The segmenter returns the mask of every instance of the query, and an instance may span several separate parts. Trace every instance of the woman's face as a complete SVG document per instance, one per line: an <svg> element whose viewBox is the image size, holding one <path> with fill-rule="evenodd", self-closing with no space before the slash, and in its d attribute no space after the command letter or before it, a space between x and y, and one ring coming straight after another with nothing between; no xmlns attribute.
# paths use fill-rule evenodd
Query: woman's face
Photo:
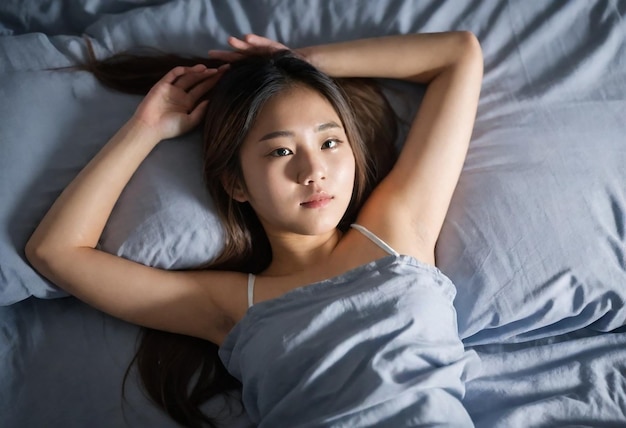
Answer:
<svg viewBox="0 0 626 428"><path fill-rule="evenodd" d="M268 234L296 233L303 235L318 235L335 229L348 207L352 194L355 176L355 160L340 119L330 103L315 91L304 86L296 86L269 99L261 110L241 149L240 156L246 190L239 189L233 197L241 202L248 201L252 206Z"/></svg>

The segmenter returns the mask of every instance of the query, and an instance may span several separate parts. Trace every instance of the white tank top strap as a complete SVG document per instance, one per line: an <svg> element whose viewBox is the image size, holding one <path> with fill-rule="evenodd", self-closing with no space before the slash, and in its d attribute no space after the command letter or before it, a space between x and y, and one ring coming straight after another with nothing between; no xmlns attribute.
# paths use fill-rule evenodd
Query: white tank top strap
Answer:
<svg viewBox="0 0 626 428"><path fill-rule="evenodd" d="M399 253L390 246L375 234L359 224L354 223L350 226L357 230L390 255L399 256Z"/></svg>
<svg viewBox="0 0 626 428"><path fill-rule="evenodd" d="M248 308L253 307L254 289L255 279L255 275L249 272L248 277L247 290Z"/></svg>

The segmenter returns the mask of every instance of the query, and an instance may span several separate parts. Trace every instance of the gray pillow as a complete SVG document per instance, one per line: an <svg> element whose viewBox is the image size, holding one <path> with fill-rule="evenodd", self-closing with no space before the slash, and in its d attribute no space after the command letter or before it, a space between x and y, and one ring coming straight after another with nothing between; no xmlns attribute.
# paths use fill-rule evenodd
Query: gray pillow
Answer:
<svg viewBox="0 0 626 428"><path fill-rule="evenodd" d="M32 296L48 298L67 295L34 271L24 257L24 246L42 217L62 191L81 169L132 114L140 98L106 90L89 73L72 71L13 71L6 74L0 83L0 91L3 101L0 106L0 215L4 232L0 241L0 304L7 305ZM99 245L104 250L148 265L171 269L191 268L209 260L219 252L223 244L222 231L203 183L201 175L202 156L200 134L194 133L174 140L162 142L148 157L132 178L113 211ZM34 38L33 53L39 45L38 38Z"/></svg>
<svg viewBox="0 0 626 428"><path fill-rule="evenodd" d="M100 241L100 247L105 251L152 266L168 269L186 269L196 267L209 261L218 255L223 246L223 231L212 202L203 183L201 137L198 131L183 137L161 142L141 165L124 190L112 213Z"/></svg>

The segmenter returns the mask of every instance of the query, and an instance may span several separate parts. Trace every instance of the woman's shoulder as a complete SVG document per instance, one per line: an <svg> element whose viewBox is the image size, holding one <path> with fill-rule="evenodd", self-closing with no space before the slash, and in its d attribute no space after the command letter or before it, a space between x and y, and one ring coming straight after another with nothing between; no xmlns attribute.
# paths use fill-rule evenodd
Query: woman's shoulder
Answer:
<svg viewBox="0 0 626 428"><path fill-rule="evenodd" d="M385 199L385 195L377 189L369 198L359 213L355 223L344 236L345 242L340 243L345 247L341 251L346 253L348 258L354 256L364 258L385 254L401 254L410 256L426 264L434 265L434 242L426 238L425 234L415 223L411 214L399 209L395 210L380 206L391 204L400 205L401 201L394 202Z"/></svg>

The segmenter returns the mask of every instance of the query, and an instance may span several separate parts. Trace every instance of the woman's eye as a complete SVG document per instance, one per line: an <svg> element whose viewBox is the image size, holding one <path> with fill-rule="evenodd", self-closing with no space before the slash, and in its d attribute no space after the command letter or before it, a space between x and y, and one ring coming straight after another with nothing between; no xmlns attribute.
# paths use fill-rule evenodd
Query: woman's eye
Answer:
<svg viewBox="0 0 626 428"><path fill-rule="evenodd" d="M335 148L339 145L339 141L334 139L329 139L324 142L322 146L323 149L331 149Z"/></svg>
<svg viewBox="0 0 626 428"><path fill-rule="evenodd" d="M284 148L280 148L271 152L270 155L274 157L280 157L287 156L291 154L292 154L291 150Z"/></svg>

